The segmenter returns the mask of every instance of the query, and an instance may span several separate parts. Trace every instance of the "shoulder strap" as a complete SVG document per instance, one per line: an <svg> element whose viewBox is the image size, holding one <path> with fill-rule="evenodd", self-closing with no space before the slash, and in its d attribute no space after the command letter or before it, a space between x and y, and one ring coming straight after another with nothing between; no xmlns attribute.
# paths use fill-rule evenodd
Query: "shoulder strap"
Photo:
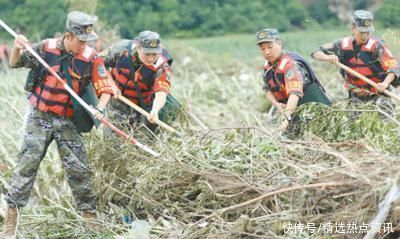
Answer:
<svg viewBox="0 0 400 239"><path fill-rule="evenodd" d="M63 56L59 58L60 62L61 69L63 73L63 74L67 80L68 85L73 91L74 89L72 81L72 78L70 73L68 69L68 64L66 60L64 59L68 58L65 56ZM73 101L73 104L77 104L78 102L74 99L76 98L72 97ZM69 94L69 98L71 97Z"/></svg>
<svg viewBox="0 0 400 239"><path fill-rule="evenodd" d="M140 90L138 82L137 83L135 76L134 78L135 70L133 65L132 56L132 49L133 41L132 41L128 44L128 48L129 54L128 52L129 62L129 66L130 70L129 73L129 77L133 82L135 86L135 88L139 101L139 106L143 108L145 107L144 101L143 99L141 90Z"/></svg>
<svg viewBox="0 0 400 239"><path fill-rule="evenodd" d="M73 115L72 121L77 128L78 132L89 132L92 128L94 124L97 128L99 124L100 126L100 121L97 119L80 104L76 99L69 94L69 100L72 97L73 103L74 117ZM93 86L89 83L83 90L84 94L81 96L82 100L91 105L96 107L97 101L97 97L94 91ZM67 61L63 60L66 58L61 58L61 68L63 72L64 76L67 80L69 86L73 89L72 78L70 73L69 73Z"/></svg>
<svg viewBox="0 0 400 239"><path fill-rule="evenodd" d="M68 64L66 60L67 56L68 55L59 57L60 64L61 70L63 73L63 74L67 80L67 82L69 86L72 90L74 90L72 82L72 79L68 69ZM73 103L73 105L79 104L78 103L74 97L72 97ZM71 98L71 96L69 93L68 95L68 103ZM65 115L66 113L66 108L65 110Z"/></svg>

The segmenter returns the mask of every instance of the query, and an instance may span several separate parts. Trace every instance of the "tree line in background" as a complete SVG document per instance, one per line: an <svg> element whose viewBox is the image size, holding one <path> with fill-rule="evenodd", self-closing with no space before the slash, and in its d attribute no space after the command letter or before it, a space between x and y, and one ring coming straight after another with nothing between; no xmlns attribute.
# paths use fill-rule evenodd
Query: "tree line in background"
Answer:
<svg viewBox="0 0 400 239"><path fill-rule="evenodd" d="M267 27L274 27L282 31L287 31L295 29L307 29L320 26L327 27L335 27L347 21L352 9L368 9L374 11L380 24L386 27L400 25L400 5L394 0L286 0L279 1L271 0L198 0L194 1L184 0L88 0L83 3L76 0L0 0L0 18L4 20L19 31L36 38L51 37L56 32L63 31L67 12L71 10L82 10L98 16L102 23L112 27L116 26L121 36L127 38L134 36L140 31L147 29L157 31L164 37L201 37L225 34L240 33L253 33L259 29ZM1 32L2 38L7 36L6 32Z"/></svg>

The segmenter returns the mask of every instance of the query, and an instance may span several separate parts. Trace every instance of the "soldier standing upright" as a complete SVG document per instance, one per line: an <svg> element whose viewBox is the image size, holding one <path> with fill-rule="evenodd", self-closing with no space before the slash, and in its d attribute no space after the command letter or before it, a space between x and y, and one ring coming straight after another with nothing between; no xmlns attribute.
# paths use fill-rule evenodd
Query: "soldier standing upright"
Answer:
<svg viewBox="0 0 400 239"><path fill-rule="evenodd" d="M17 228L19 210L27 204L38 169L50 143L55 139L66 175L78 208L86 222L87 229L95 229L96 209L96 197L91 186L91 172L89 168L87 155L82 136L73 120L77 116L71 95L64 89L62 84L53 76L27 51L23 50L26 39L23 35L19 35L14 42L14 46L11 52L10 63L11 67L24 67L31 68L32 76L26 89L30 91L29 100L31 106L28 114L22 146L6 199L8 206L7 215L3 230L3 238L14 238ZM95 40L98 36L93 30L95 18L84 13L75 11L68 14L65 31L61 39L47 39L33 46L34 50L53 68L76 93L81 96L89 91L93 85L100 100L97 106L98 111L102 111L105 107L112 94L112 89L105 70L103 59L97 56L95 50L87 46L87 41Z"/></svg>

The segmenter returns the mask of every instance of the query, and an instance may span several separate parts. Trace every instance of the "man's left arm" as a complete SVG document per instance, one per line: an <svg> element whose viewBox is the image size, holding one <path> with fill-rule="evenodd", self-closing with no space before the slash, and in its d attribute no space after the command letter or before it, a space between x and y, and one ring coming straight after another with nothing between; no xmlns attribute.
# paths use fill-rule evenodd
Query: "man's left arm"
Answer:
<svg viewBox="0 0 400 239"><path fill-rule="evenodd" d="M158 76L154 84L155 100L154 98L152 109L148 118L148 122L154 123L159 120L158 119L158 114L162 107L165 105L167 96L169 92L170 88L170 78L171 70L169 66L165 65L163 69L158 72Z"/></svg>
<svg viewBox="0 0 400 239"><path fill-rule="evenodd" d="M382 82L378 83L377 84L378 88L377 86L378 91L382 92L389 87L389 86L394 80L398 79L400 74L400 70L397 61L387 47L383 45L378 45L380 46L376 49L377 59L381 64L382 68L386 74L385 78Z"/></svg>
<svg viewBox="0 0 400 239"><path fill-rule="evenodd" d="M104 65L104 61L102 58L98 57L94 60L92 72L92 80L96 93L99 97L99 102L96 107L102 114L104 110L113 93L112 86L110 83L109 77L106 71L106 69Z"/></svg>
<svg viewBox="0 0 400 239"><path fill-rule="evenodd" d="M285 87L288 95L289 95L285 111L284 112L284 119L280 127L282 130L286 130L289 125L289 124L292 119L292 115L296 108L299 100L303 95L303 78L299 69L297 65L293 62L293 63L288 64L287 69L286 69L284 78L285 80Z"/></svg>
<svg viewBox="0 0 400 239"><path fill-rule="evenodd" d="M304 93L303 90L303 86L304 80L298 65L293 62L293 63L289 64L288 67L285 72L285 86L287 93L289 96L286 108L287 114L291 115L295 109L297 105L299 99L303 97Z"/></svg>

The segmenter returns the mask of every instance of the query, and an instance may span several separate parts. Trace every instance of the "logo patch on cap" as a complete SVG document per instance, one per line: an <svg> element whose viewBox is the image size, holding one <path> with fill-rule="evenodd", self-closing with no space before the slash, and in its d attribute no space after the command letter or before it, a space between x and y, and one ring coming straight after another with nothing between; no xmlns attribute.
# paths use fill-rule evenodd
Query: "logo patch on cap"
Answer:
<svg viewBox="0 0 400 239"><path fill-rule="evenodd" d="M157 40L152 40L150 43L150 47L157 47Z"/></svg>
<svg viewBox="0 0 400 239"><path fill-rule="evenodd" d="M93 27L91 26L87 26L85 30L87 34L88 33L91 33L93 31Z"/></svg>
<svg viewBox="0 0 400 239"><path fill-rule="evenodd" d="M260 34L259 32L258 38L261 39L262 39L266 37L266 33L265 32L261 32Z"/></svg>
<svg viewBox="0 0 400 239"><path fill-rule="evenodd" d="M371 26L371 20L365 20L364 22L364 26L368 27Z"/></svg>

